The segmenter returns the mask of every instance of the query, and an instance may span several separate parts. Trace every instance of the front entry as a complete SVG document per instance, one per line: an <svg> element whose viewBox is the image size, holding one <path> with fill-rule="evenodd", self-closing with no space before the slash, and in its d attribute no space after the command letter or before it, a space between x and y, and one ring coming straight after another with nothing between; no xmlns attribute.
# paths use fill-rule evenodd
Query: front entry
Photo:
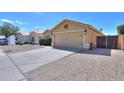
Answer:
<svg viewBox="0 0 124 93"><path fill-rule="evenodd" d="M114 49L118 49L118 36L98 36L97 39L97 48L103 48Z"/></svg>

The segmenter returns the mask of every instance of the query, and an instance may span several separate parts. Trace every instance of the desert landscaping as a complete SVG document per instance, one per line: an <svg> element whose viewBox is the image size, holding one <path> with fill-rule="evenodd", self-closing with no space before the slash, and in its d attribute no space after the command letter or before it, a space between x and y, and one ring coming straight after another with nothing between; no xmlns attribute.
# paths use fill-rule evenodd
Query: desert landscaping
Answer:
<svg viewBox="0 0 124 93"><path fill-rule="evenodd" d="M124 70L123 72L124 66L124 51L119 50L99 49L95 49L97 50L87 51L81 51L77 53L75 53L71 55L55 61L55 62L48 64L44 66L42 66L32 71L25 74L28 80L45 80L50 81L48 80L57 81L88 81L120 81L124 80Z"/></svg>
<svg viewBox="0 0 124 93"><path fill-rule="evenodd" d="M0 80L3 81L111 81L119 81L124 80L124 62L123 64L124 58L124 25L118 25L117 28L117 34L111 35L106 35L103 30L103 28L98 29L94 26L90 24L80 22L69 19L62 19L58 24L51 28L43 30L39 29L38 28L37 30L38 26L34 26L34 27L33 30L28 32L24 31L20 31L20 26L17 26L11 22L11 23L7 21L0 25ZM15 21L16 23L20 23L21 22ZM6 21L6 19L3 19L3 21ZM36 30L34 30L35 27Z"/></svg>

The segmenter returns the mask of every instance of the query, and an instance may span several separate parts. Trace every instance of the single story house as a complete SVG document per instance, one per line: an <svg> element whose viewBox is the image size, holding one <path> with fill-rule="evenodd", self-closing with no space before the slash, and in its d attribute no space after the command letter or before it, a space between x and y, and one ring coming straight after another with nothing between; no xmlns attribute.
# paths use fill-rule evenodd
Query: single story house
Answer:
<svg viewBox="0 0 124 93"><path fill-rule="evenodd" d="M97 44L96 38L98 37L96 36L103 36L104 34L100 31L94 27L88 24L86 24L82 23L67 19L65 19L57 25L51 30L52 34L52 46L55 47L60 47L75 48L83 49L96 48Z"/></svg>
<svg viewBox="0 0 124 93"><path fill-rule="evenodd" d="M46 39L51 38L51 30L36 30L38 31L34 31L30 32L30 35L32 43L37 44L39 44L39 40L42 39Z"/></svg>
<svg viewBox="0 0 124 93"><path fill-rule="evenodd" d="M20 32L15 35L16 39L17 42L24 43L26 42L31 43L30 33L28 32Z"/></svg>
<svg viewBox="0 0 124 93"><path fill-rule="evenodd" d="M34 44L39 44L39 40L42 39L52 38L51 37L51 31L49 30L35 30L37 31L27 32L20 32L15 35L16 37L16 41L18 42L25 43L26 42Z"/></svg>
<svg viewBox="0 0 124 93"><path fill-rule="evenodd" d="M43 32L43 38L46 39L52 38L52 34L50 29L49 31L47 28L47 30Z"/></svg>
<svg viewBox="0 0 124 93"><path fill-rule="evenodd" d="M43 34L44 30L36 30L38 31L34 31L30 32L31 42L31 43L35 44L39 44L39 40L43 38Z"/></svg>

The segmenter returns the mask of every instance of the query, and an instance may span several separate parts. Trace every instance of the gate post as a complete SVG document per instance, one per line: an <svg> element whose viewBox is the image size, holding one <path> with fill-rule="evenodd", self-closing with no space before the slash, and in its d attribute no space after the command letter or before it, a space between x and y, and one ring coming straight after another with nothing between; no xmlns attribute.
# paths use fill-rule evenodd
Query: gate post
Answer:
<svg viewBox="0 0 124 93"><path fill-rule="evenodd" d="M107 48L107 35L106 37L106 50Z"/></svg>
<svg viewBox="0 0 124 93"><path fill-rule="evenodd" d="M122 35L121 38L121 49L124 50L124 35Z"/></svg>

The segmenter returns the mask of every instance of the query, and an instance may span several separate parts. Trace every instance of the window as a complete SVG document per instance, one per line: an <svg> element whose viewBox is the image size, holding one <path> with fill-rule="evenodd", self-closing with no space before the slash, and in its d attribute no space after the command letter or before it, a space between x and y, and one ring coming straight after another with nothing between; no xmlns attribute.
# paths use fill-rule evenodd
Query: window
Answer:
<svg viewBox="0 0 124 93"><path fill-rule="evenodd" d="M64 27L66 30L68 28L68 24L65 24Z"/></svg>

